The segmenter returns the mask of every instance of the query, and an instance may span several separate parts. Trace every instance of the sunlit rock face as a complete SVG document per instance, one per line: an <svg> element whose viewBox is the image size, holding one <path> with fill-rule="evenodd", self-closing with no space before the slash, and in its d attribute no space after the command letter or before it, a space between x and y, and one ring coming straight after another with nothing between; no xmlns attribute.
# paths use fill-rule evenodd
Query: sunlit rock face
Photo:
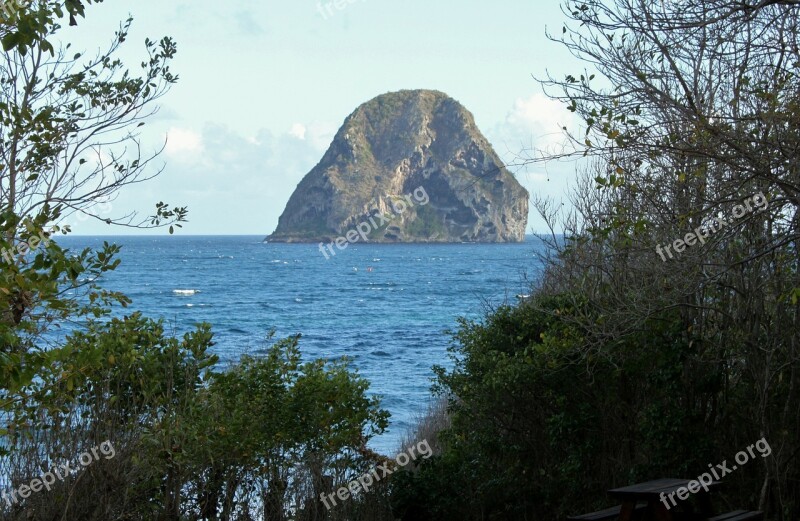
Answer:
<svg viewBox="0 0 800 521"><path fill-rule="evenodd" d="M302 180L288 202L276 230L267 240L274 242L306 242L331 241L358 228L369 241L382 242L519 242L524 240L528 211L529 194L507 170L490 144L477 128L472 114L456 101L440 92L425 89L384 94L360 106L346 119L323 158Z"/></svg>

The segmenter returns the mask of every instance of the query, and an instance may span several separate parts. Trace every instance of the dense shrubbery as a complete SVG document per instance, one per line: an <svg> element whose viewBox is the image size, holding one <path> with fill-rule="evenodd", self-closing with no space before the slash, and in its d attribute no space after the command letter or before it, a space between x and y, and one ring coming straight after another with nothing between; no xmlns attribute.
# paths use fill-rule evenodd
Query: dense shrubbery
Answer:
<svg viewBox="0 0 800 521"><path fill-rule="evenodd" d="M609 505L606 489L660 477L693 477L707 470L707 464L731 460L736 453L762 436L759 426L748 417L760 406L753 381L740 371L741 351L731 344L724 357L713 360L702 354L693 335L687 335L677 316L654 318L644 329L596 350L587 350L586 332L571 324L570 317L586 312L589 305L585 298L541 296L521 306L493 309L482 323L462 322L453 351L456 367L450 372L439 369L438 387L451 401L451 428L441 434L446 449L418 470L395 481L394 498L397 514L406 519L557 519ZM757 507L765 475L765 464L760 459L751 463L749 468L729 476L719 506ZM788 489L773 490L772 507L794 496L795 465L786 466ZM797 437L773 424L771 431L772 444L784 444Z"/></svg>
<svg viewBox="0 0 800 521"><path fill-rule="evenodd" d="M3 473L15 484L25 483L56 463L73 460L82 450L109 440L117 451L113 459L99 461L48 491L36 493L9 510L0 504L0 519L42 520L60 518L91 520L126 519L245 519L262 514L271 519L283 518L290 509L302 512L303 519L322 519L319 495L375 462L364 446L369 437L384 430L387 416L366 393L368 385L344 363L301 362L296 338L279 341L262 357L248 357L223 372L214 370L216 357L208 353L212 336L206 325L180 339L165 335L162 324L135 315L88 327L88 331L72 334L62 349L63 358L33 383L6 412L9 420L8 455L0 460ZM353 506L343 506L340 516L351 514Z"/></svg>

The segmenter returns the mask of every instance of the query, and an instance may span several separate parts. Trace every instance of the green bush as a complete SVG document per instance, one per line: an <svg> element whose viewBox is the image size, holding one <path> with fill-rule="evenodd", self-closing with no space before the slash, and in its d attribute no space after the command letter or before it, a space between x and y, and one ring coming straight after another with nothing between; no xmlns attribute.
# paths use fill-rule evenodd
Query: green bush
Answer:
<svg viewBox="0 0 800 521"><path fill-rule="evenodd" d="M449 371L437 367L437 391L449 397L452 427L441 434L446 446L442 454L425 463L419 470L396 479L392 494L396 513L404 519L554 519L609 506L606 489L665 476L694 477L709 464L732 456L726 438L709 428L703 405L706 398L720 394L722 378L708 367L704 378L687 381L685 376L697 363L674 318L667 317L596 352L587 349L585 336L570 319L577 301L585 314L588 305L572 295L539 297L521 306L503 306L488 313L482 322L461 321L452 352L455 367Z"/></svg>

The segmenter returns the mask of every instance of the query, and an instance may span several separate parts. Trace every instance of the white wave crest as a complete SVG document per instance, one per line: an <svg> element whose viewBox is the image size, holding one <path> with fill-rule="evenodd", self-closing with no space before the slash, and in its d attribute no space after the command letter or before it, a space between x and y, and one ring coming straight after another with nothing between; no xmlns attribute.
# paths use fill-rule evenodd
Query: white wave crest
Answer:
<svg viewBox="0 0 800 521"><path fill-rule="evenodd" d="M193 289L175 289L174 288L173 293L179 295L194 295L201 292L199 291L201 290Z"/></svg>

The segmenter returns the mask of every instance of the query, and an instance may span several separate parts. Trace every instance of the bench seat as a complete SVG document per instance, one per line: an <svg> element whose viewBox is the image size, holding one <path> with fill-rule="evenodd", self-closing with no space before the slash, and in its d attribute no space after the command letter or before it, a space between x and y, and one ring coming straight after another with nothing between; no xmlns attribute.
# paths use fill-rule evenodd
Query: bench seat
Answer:
<svg viewBox="0 0 800 521"><path fill-rule="evenodd" d="M709 519L708 521L763 521L763 512L759 511L752 511L738 510L735 511L719 515Z"/></svg>
<svg viewBox="0 0 800 521"><path fill-rule="evenodd" d="M618 518L621 512L621 506L617 506L591 513L568 517L568 521L612 521ZM643 504L637 504L634 511L640 511L646 509L646 504L642 503Z"/></svg>

